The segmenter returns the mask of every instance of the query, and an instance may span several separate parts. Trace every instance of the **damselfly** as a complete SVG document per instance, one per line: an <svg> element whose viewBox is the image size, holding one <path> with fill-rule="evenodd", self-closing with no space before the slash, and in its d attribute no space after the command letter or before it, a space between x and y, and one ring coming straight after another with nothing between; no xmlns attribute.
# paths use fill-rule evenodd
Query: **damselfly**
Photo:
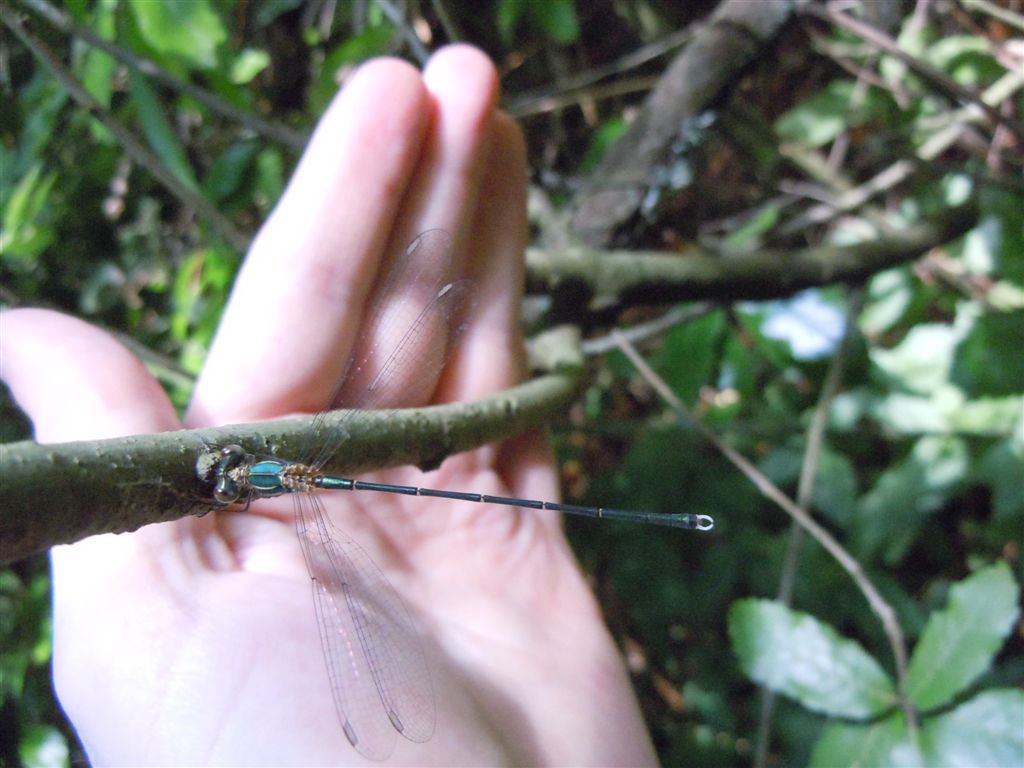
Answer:
<svg viewBox="0 0 1024 768"><path fill-rule="evenodd" d="M662 514L597 508L526 499L355 480L324 473L321 468L346 439L344 428L326 428L325 411L314 421L311 458L301 462L250 453L235 445L222 448L213 473L213 499L219 506L293 493L296 531L313 585L314 604L334 703L345 737L363 756L380 761L391 753L397 733L414 742L424 742L434 733L435 711L430 672L414 625L396 591L364 551L331 523L317 492L331 490L384 492L526 508L703 531L713 528L712 518L701 514ZM462 322L473 301L467 281L448 282L450 237L436 229L419 236L389 273L379 294L386 299L401 285L418 286L420 298L396 313L382 302L370 313L367 327L372 330L396 323L395 317L416 317L390 354L382 355L373 345L360 364L353 366L337 388L327 408L334 407L337 395L354 380L371 382L352 405L360 409L399 405L410 380L435 382L461 332Z"/></svg>

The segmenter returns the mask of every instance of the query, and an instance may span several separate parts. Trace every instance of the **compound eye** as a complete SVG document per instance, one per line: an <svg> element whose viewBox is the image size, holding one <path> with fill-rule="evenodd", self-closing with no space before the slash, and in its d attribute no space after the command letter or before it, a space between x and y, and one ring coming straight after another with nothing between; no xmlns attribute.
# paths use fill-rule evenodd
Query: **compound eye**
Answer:
<svg viewBox="0 0 1024 768"><path fill-rule="evenodd" d="M227 505L233 503L238 500L240 493L237 483L226 476L222 475L218 480L213 491L213 498L216 503L223 505Z"/></svg>

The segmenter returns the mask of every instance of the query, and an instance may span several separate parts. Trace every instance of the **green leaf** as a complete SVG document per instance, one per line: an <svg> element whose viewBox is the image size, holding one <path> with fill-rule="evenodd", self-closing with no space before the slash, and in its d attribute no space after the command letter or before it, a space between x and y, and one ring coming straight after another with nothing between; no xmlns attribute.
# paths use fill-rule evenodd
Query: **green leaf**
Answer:
<svg viewBox="0 0 1024 768"><path fill-rule="evenodd" d="M651 358L651 363L673 389L683 400L689 402L696 399L701 388L712 382L712 364L717 354L726 325L726 319L723 312L714 312L674 329L668 333L660 350Z"/></svg>
<svg viewBox="0 0 1024 768"><path fill-rule="evenodd" d="M574 0L546 0L546 2L527 2L526 7L535 26L543 31L547 37L557 43L568 44L575 42L579 39L580 30Z"/></svg>
<svg viewBox="0 0 1024 768"><path fill-rule="evenodd" d="M857 768L889 766L920 766L923 762L916 750L906 728L901 714L897 713L885 719L867 726L842 723L830 723L823 730L809 760L810 768Z"/></svg>
<svg viewBox="0 0 1024 768"><path fill-rule="evenodd" d="M947 713L925 720L922 729L921 742L928 764L948 768L1001 768L1024 765L1024 691L1009 689L998 689L984 692Z"/></svg>
<svg viewBox="0 0 1024 768"><path fill-rule="evenodd" d="M110 55L96 48L90 48L85 57L82 69L82 82L91 95L102 105L109 108L111 100L116 63ZM105 0L97 5L91 25L94 32L100 37L106 40L113 40L115 36L115 13L117 5L116 0Z"/></svg>
<svg viewBox="0 0 1024 768"><path fill-rule="evenodd" d="M232 83L239 85L246 84L252 80L270 64L269 54L265 50L254 48L246 48L237 55L230 67L229 78Z"/></svg>
<svg viewBox="0 0 1024 768"><path fill-rule="evenodd" d="M217 63L216 48L227 39L227 32L208 0L131 0L129 5L140 33L147 43L156 51L176 57L197 69L212 69Z"/></svg>
<svg viewBox="0 0 1024 768"><path fill-rule="evenodd" d="M209 199L219 202L224 200L237 191L259 148L258 144L254 142L241 142L230 146L215 160L203 181L203 188L206 195Z"/></svg>
<svg viewBox="0 0 1024 768"><path fill-rule="evenodd" d="M166 118L162 107L144 76L131 69L130 73L131 95L145 135L150 146L160 159L176 177L192 190L198 190L198 186L187 158L185 150Z"/></svg>
<svg viewBox="0 0 1024 768"><path fill-rule="evenodd" d="M355 64L385 53L394 33L394 29L388 23L377 26L370 26L362 33L344 40L327 55L309 92L309 113L318 114L324 111L339 89L339 74Z"/></svg>
<svg viewBox="0 0 1024 768"><path fill-rule="evenodd" d="M284 164L280 151L273 147L266 147L257 155L254 189L254 200L262 211L268 212L278 200L284 188Z"/></svg>
<svg viewBox="0 0 1024 768"><path fill-rule="evenodd" d="M972 328L956 349L951 378L971 397L1016 395L1024 391L1024 354L1020 354L1024 346L1024 311L983 314L974 320Z"/></svg>
<svg viewBox="0 0 1024 768"><path fill-rule="evenodd" d="M1006 563L1000 562L975 574L951 588L948 607L930 617L910 660L907 688L910 699L918 709L929 710L947 704L988 668L1018 616L1019 589Z"/></svg>
<svg viewBox="0 0 1024 768"><path fill-rule="evenodd" d="M752 247L761 242L761 236L770 231L779 221L781 217L781 207L769 204L761 208L759 212L729 234L726 239L726 243L731 247L739 249Z"/></svg>
<svg viewBox="0 0 1024 768"><path fill-rule="evenodd" d="M888 469L880 476L872 489L860 499L855 519L854 536L858 554L863 557L881 556L886 563L895 564L901 560L930 515L947 503L967 473L969 457L963 440L953 437L925 437L918 440L909 456Z"/></svg>
<svg viewBox="0 0 1024 768"><path fill-rule="evenodd" d="M57 176L55 171L42 176L42 163L37 163L24 176L5 200L0 228L0 256L7 260L12 258L31 263L37 255L47 247L53 238L53 230L44 220L45 209Z"/></svg>
<svg viewBox="0 0 1024 768"><path fill-rule="evenodd" d="M511 44L517 27L521 19L526 4L521 0L499 0L495 13L496 25L501 39L507 45Z"/></svg>
<svg viewBox="0 0 1024 768"><path fill-rule="evenodd" d="M852 110L854 83L850 80L838 80L831 83L778 118L775 124L775 131L783 141L798 142L810 147L820 147L830 142L856 122L856 113Z"/></svg>
<svg viewBox="0 0 1024 768"><path fill-rule="evenodd" d="M1019 471L1024 464L1024 444L1017 440L1005 439L992 446L982 457L979 463L977 477L991 487L992 495L992 505L995 519L1012 519L1024 516L1024 472Z"/></svg>
<svg viewBox="0 0 1024 768"><path fill-rule="evenodd" d="M622 117L612 117L602 123L594 133L581 161L581 172L587 172L593 170L604 156L606 152L628 129L628 123Z"/></svg>
<svg viewBox="0 0 1024 768"><path fill-rule="evenodd" d="M972 87L982 87L1003 74L1000 65L992 58L990 42L980 35L946 35L929 48L925 59L938 68L946 72L961 84Z"/></svg>
<svg viewBox="0 0 1024 768"><path fill-rule="evenodd" d="M889 382L907 392L919 394L927 394L948 381L954 351L964 332L949 325L935 324L921 324L912 328L901 343L890 349L875 348L870 351L871 360L878 370L885 375Z"/></svg>
<svg viewBox="0 0 1024 768"><path fill-rule="evenodd" d="M907 269L892 269L875 274L869 282L867 299L859 320L859 325L863 333L868 336L875 336L891 329L905 314L913 299L913 289L915 281Z"/></svg>
<svg viewBox="0 0 1024 768"><path fill-rule="evenodd" d="M806 614L794 611L772 600L745 599L735 602L729 612L729 632L733 648L744 671L755 681L778 693L792 697L811 710L835 716L864 720L876 716L892 706L895 700L894 684L875 659L858 644L842 637L831 627Z"/></svg>
<svg viewBox="0 0 1024 768"><path fill-rule="evenodd" d="M19 746L19 755L25 768L59 768L70 765L70 752L66 741L62 733L55 726L32 723L26 728Z"/></svg>

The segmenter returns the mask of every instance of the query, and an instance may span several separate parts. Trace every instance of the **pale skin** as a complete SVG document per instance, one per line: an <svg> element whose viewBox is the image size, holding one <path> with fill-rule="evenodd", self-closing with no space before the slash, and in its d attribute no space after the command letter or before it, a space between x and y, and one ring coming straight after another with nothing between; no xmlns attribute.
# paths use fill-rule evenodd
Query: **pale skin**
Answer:
<svg viewBox="0 0 1024 768"><path fill-rule="evenodd" d="M473 400L507 388L523 378L523 349L517 322L527 228L525 150L519 129L496 109L497 76L490 62L474 48L454 46L438 52L422 73L395 59L369 62L352 77L324 115L289 186L247 256L184 422L187 427L243 422L317 410L329 396L354 348L380 266L427 228L452 232L457 275L472 278L479 298L460 346L437 381L425 382L422 398L395 406ZM286 498L117 535L100 536L52 550L54 597L54 675L59 697L95 764L363 764L340 731L324 673L309 584ZM399 740L388 763L404 765L650 765L656 760L620 657L553 513L373 494L335 493L326 503L333 520L368 551L423 625L437 708L436 733L424 745ZM34 309L3 314L0 342L4 377L43 443L175 430L181 426L161 389L135 358L109 336L73 318ZM374 479L542 499L557 498L556 475L544 441L535 435L449 458L434 474L405 469L378 473Z"/></svg>

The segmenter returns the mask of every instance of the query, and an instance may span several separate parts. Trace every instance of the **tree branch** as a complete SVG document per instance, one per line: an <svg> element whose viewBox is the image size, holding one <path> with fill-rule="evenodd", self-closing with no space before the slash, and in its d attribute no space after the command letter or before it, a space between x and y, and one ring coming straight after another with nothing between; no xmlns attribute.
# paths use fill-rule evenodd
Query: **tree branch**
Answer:
<svg viewBox="0 0 1024 768"><path fill-rule="evenodd" d="M922 221L899 231L885 233L872 240L848 246L826 245L797 250L767 249L752 253L721 255L698 249L682 254L642 251L602 251L579 245L561 249L527 250L528 286L532 292L553 292L570 284L583 287L597 303L646 304L703 299L727 300L780 298L807 288L829 284L860 282L878 272L913 260L932 248L961 236L976 224L978 212L973 201L955 208L948 209L935 219Z"/></svg>
<svg viewBox="0 0 1024 768"><path fill-rule="evenodd" d="M588 243L599 246L609 243L615 231L635 215L650 186L650 170L666 160L683 124L704 112L728 88L735 84L737 73L753 61L791 16L794 4L788 0L724 0L705 25L700 25L688 46L675 58L645 101L639 115L626 134L609 149L577 199L572 228Z"/></svg>
<svg viewBox="0 0 1024 768"><path fill-rule="evenodd" d="M0 509L0 565L61 543L69 543L95 534L129 532L147 524L174 520L189 514L203 514L210 509L210 488L199 475L211 468L217 447L235 443L252 452L300 460L309 458L313 415L259 423L50 445L26 441L0 446ZM326 429L340 429L347 435L343 448L324 465L327 471L346 474L408 464L431 470L447 456L495 442L556 420L575 396L581 379L579 367L570 371L548 374L480 401L392 411L334 411L327 415Z"/></svg>

